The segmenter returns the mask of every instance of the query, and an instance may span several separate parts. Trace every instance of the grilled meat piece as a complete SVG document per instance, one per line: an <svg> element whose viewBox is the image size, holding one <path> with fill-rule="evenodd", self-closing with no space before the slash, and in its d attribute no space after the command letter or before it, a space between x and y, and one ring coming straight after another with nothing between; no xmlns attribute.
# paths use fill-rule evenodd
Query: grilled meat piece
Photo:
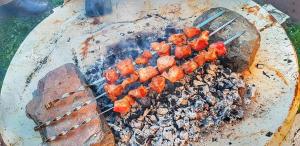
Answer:
<svg viewBox="0 0 300 146"><path fill-rule="evenodd" d="M119 74L113 69L109 69L104 72L104 76L107 82L111 84L116 82L118 80L119 76Z"/></svg>
<svg viewBox="0 0 300 146"><path fill-rule="evenodd" d="M186 74L188 74L194 72L198 67L198 65L195 61L191 60L186 62L181 66Z"/></svg>
<svg viewBox="0 0 300 146"><path fill-rule="evenodd" d="M166 82L165 84L165 78L161 76L157 76L153 78L152 79L149 85L151 89L155 91L159 94L164 90Z"/></svg>
<svg viewBox="0 0 300 146"><path fill-rule="evenodd" d="M169 43L170 42L171 42L177 46L181 46L186 44L187 42L187 37L183 34L174 34L172 35L168 38Z"/></svg>
<svg viewBox="0 0 300 146"><path fill-rule="evenodd" d="M200 34L201 32L201 30L195 27L187 27L183 30L184 32L184 33L187 37L188 38L192 38Z"/></svg>
<svg viewBox="0 0 300 146"><path fill-rule="evenodd" d="M159 74L159 73L155 67L151 66L147 66L147 67L139 69L138 71L139 77L139 81L141 82L145 82L149 80L155 76Z"/></svg>
<svg viewBox="0 0 300 146"><path fill-rule="evenodd" d="M217 50L215 49L209 49L207 53L205 55L205 60L209 62L212 62L217 60L218 58L217 54Z"/></svg>
<svg viewBox="0 0 300 146"><path fill-rule="evenodd" d="M162 72L167 69L176 64L176 62L174 56L161 56L163 57L159 57L157 60L157 66L159 71Z"/></svg>
<svg viewBox="0 0 300 146"><path fill-rule="evenodd" d="M107 85L104 85L104 89L111 101L115 101L117 98L117 97L121 95L124 89L122 85L109 84L105 84Z"/></svg>
<svg viewBox="0 0 300 146"><path fill-rule="evenodd" d="M135 63L138 64L148 64L149 61L150 60L144 57L140 56L136 58Z"/></svg>
<svg viewBox="0 0 300 146"><path fill-rule="evenodd" d="M152 53L148 50L144 50L142 54L142 57L149 59L153 58L152 57Z"/></svg>
<svg viewBox="0 0 300 146"><path fill-rule="evenodd" d="M128 94L129 95L136 98L141 98L145 97L148 93L148 89L144 86L140 86L137 88L129 91Z"/></svg>
<svg viewBox="0 0 300 146"><path fill-rule="evenodd" d="M209 38L209 31L203 31L201 34L201 36L190 43L190 44L192 47L194 51L200 51L206 48L209 44L208 42Z"/></svg>
<svg viewBox="0 0 300 146"><path fill-rule="evenodd" d="M121 84L123 88L125 88L129 85L137 81L139 77L137 72L134 72L134 73L130 75L131 76L123 80L123 82Z"/></svg>
<svg viewBox="0 0 300 146"><path fill-rule="evenodd" d="M123 59L125 60L120 60L122 61L118 62L116 66L122 76L126 76L130 74L134 73L135 69L135 68L131 59Z"/></svg>
<svg viewBox="0 0 300 146"><path fill-rule="evenodd" d="M131 96L127 95L121 99L117 100L114 102L114 106L113 111L118 112L122 114L128 113L130 111L131 107L135 102L133 98Z"/></svg>
<svg viewBox="0 0 300 146"><path fill-rule="evenodd" d="M152 57L152 55L150 51L149 50L145 50L142 54L142 55L136 58L135 63L138 64L148 64L149 61Z"/></svg>
<svg viewBox="0 0 300 146"><path fill-rule="evenodd" d="M199 65L197 66L201 66L206 62L205 58L205 54L208 52L205 51L200 52L197 56L196 55L193 59L193 61L194 61Z"/></svg>
<svg viewBox="0 0 300 146"><path fill-rule="evenodd" d="M162 76L169 80L169 81L173 83L180 80L184 78L185 75L183 70L182 68L177 66L175 66L171 67L168 71L168 74L167 72L163 72Z"/></svg>
<svg viewBox="0 0 300 146"><path fill-rule="evenodd" d="M220 41L221 42L218 42L210 44L208 51L209 50L215 50L217 54L218 58L219 57L226 55L227 51L227 50L224 43Z"/></svg>
<svg viewBox="0 0 300 146"><path fill-rule="evenodd" d="M188 57L192 54L192 50L190 45L186 45L182 46L176 46L175 51L175 57L178 59L182 59Z"/></svg>
<svg viewBox="0 0 300 146"><path fill-rule="evenodd" d="M167 44L163 41L164 42L157 43L159 42L155 42L151 43L151 48L155 51L156 51L159 56L171 55L170 54L171 46Z"/></svg>

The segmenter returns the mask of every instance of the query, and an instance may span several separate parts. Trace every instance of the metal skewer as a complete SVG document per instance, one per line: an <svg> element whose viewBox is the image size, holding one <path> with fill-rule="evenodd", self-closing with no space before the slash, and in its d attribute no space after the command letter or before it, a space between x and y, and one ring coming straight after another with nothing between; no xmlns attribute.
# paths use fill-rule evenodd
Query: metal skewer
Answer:
<svg viewBox="0 0 300 146"><path fill-rule="evenodd" d="M60 137L65 135L74 130L88 123L99 116L109 111L113 110L114 107L112 107L100 113L96 114L91 117L86 119L82 122L71 127L70 129L66 130L65 130L54 136L50 136L50 137L44 139L45 142L50 142L55 140ZM76 107L70 111L65 113L64 115L56 117L55 119L51 120L50 120L35 127L35 130L37 130L41 128L49 125L56 121L58 121L71 114L75 111L77 111L81 109L82 107L94 102L99 98L105 94L106 93L103 93L95 98L87 101L82 104L81 105ZM244 31L240 32L239 32L232 37L225 41L224 40L224 45L226 42L226 45L230 43L234 40L239 37L246 32Z"/></svg>
<svg viewBox="0 0 300 146"><path fill-rule="evenodd" d="M220 27L219 27L211 33L210 32L209 36L212 36L225 27L230 24L238 18L239 17L236 17L232 19L224 24Z"/></svg>
<svg viewBox="0 0 300 146"><path fill-rule="evenodd" d="M104 96L105 95L107 94L105 93L102 94L92 99L86 101L79 105L67 112L61 115L56 117L53 119L51 119L43 123L41 123L34 127L35 132L36 131L42 128L50 125L55 122L59 121L70 115L74 112L79 110L83 107L88 105L94 102L98 99Z"/></svg>
<svg viewBox="0 0 300 146"><path fill-rule="evenodd" d="M66 93L59 98L50 102L44 106L48 109L51 107L57 102L64 99L73 94L77 92L83 91L88 87L95 85L96 85L103 82L104 80L105 82L105 78L100 78L100 79L96 81L91 84L84 86L79 87L78 89L72 92ZM238 18L236 17L232 19L221 26L211 33L209 36L211 36L215 34L219 31L221 30L233 22ZM224 13L225 12L221 13L222 11L218 13L219 14L214 16L219 16L219 15ZM152 55L156 54L156 52L151 52ZM133 61L133 65L136 65L135 61L134 63ZM212 19L213 20L216 18ZM207 21L206 24L208 23Z"/></svg>

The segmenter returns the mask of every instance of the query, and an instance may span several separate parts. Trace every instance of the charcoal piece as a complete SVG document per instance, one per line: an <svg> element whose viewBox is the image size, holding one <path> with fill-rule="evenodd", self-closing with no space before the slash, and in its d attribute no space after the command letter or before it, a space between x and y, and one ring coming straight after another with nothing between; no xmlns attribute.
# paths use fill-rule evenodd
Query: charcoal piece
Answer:
<svg viewBox="0 0 300 146"><path fill-rule="evenodd" d="M137 102L143 106L141 107L145 107L146 108L151 106L151 98L147 97L143 97L145 98L141 98L137 99Z"/></svg>
<svg viewBox="0 0 300 146"><path fill-rule="evenodd" d="M227 46L228 50L228 55L227 53L226 57L220 62L229 67L234 71L241 72L249 68L253 62L257 51L260 45L260 36L255 26L249 22L246 18L243 17L239 14L233 11L229 10L225 8L217 7L219 8L213 8L205 12L195 20L194 25L195 26L201 22L214 15L221 10L225 10L225 13L220 17L214 20L210 23L204 26L203 29L208 30L211 32L215 30L219 27L233 18L238 17L234 22L215 35L211 40L226 40L238 32L246 30L246 33L241 36L236 40Z"/></svg>
<svg viewBox="0 0 300 146"><path fill-rule="evenodd" d="M29 118L31 118L36 123L41 122L45 122L50 119L52 119L65 113L73 108L80 103L94 98L91 90L87 89L84 91L75 93L62 101L56 103L51 109L46 109L44 105L50 101L60 98L64 93L74 91L79 87L85 84L84 78L80 72L74 64L66 64L50 72L43 78L39 81L37 90L35 92L34 98L27 104L26 108L26 112ZM94 144L107 145L114 145L114 137L103 116L102 115L98 118L95 118L91 121L67 134L51 142L47 143L49 145L62 146L69 145L67 146L86 145ZM73 126L83 122L84 120L97 114L98 114L99 112L96 102L86 106L75 112L72 115L58 121L40 130L40 134L44 137L50 137L58 134L65 130L69 129Z"/></svg>

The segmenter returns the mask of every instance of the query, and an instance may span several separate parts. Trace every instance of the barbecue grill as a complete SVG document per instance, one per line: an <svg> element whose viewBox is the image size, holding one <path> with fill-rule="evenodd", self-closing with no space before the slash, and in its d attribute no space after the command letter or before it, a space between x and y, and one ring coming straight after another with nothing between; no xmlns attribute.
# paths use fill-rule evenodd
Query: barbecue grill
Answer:
<svg viewBox="0 0 300 146"><path fill-rule="evenodd" d="M217 136L218 141L208 141L205 143L214 145L227 144L231 143L234 145L249 145L280 144L290 128L292 122L299 104L299 97L297 96L298 70L296 54L294 49L284 30L269 13L252 1L192 1L115 1L114 9L112 14L100 18L89 19L84 16L83 5L82 1L73 1L66 3L63 7L55 9L53 14L47 18L33 30L21 45L10 66L1 91L1 110L0 131L6 144L27 145L39 145L42 141L38 133L34 132L33 128L35 124L25 116L25 106L32 97L32 93L36 88L37 81L48 72L61 65L70 62L74 62L83 73L100 58L107 56L107 47L117 43L125 37L132 36L132 31L150 33L155 32L154 27L158 28L170 23L174 23L178 26L193 22L195 17L199 16L205 11L215 7L224 7L240 14L249 20L256 28L259 32L261 37L260 47L257 53L253 64L250 68L250 73L245 80L248 83L254 83L257 87L257 93L256 100L250 115L240 122L234 125L227 125ZM160 18L159 20L149 18L150 14Z"/></svg>

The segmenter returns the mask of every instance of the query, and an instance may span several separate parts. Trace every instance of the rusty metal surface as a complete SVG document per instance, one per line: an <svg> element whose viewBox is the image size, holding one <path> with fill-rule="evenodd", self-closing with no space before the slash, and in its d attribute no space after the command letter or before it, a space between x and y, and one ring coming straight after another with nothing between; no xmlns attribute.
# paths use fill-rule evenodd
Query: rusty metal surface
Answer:
<svg viewBox="0 0 300 146"><path fill-rule="evenodd" d="M261 45L258 51L253 65L250 69L251 72L245 80L249 83L255 83L258 89L256 99L244 120L239 123L231 125L227 125L218 133L211 134L217 136L218 142L212 142L210 136L202 140L209 145L228 145L230 141L234 145L263 145L271 141L277 144L281 142L281 137L266 136L269 132L281 135L281 127L286 127L284 123L287 117L294 117L295 106L299 105L299 101L295 99L295 94L298 76L298 68L296 54L293 47L284 30L267 12L251 0L220 1L216 0L209 1L203 0L188 0L184 1L176 0L156 1L152 0L138 1L131 0L125 1L113 1L116 5L113 7L114 11L111 15L94 19L84 17L84 10L83 0L75 0L68 3L61 8L57 8L53 14L47 18L30 33L21 45L12 61L5 78L1 93L0 102L0 132L3 136L3 140L9 145L38 145L42 142L39 133L33 131L34 123L25 116L25 106L32 97L32 92L37 86L37 81L41 78L48 72L63 64L72 62L78 65L83 72L98 59L105 55L107 47L125 38L141 32L161 33L160 29L170 23L174 23L179 27L186 25L191 25L195 18L200 15L204 11L214 7L224 7L237 12L242 15L255 25L261 36Z"/></svg>

